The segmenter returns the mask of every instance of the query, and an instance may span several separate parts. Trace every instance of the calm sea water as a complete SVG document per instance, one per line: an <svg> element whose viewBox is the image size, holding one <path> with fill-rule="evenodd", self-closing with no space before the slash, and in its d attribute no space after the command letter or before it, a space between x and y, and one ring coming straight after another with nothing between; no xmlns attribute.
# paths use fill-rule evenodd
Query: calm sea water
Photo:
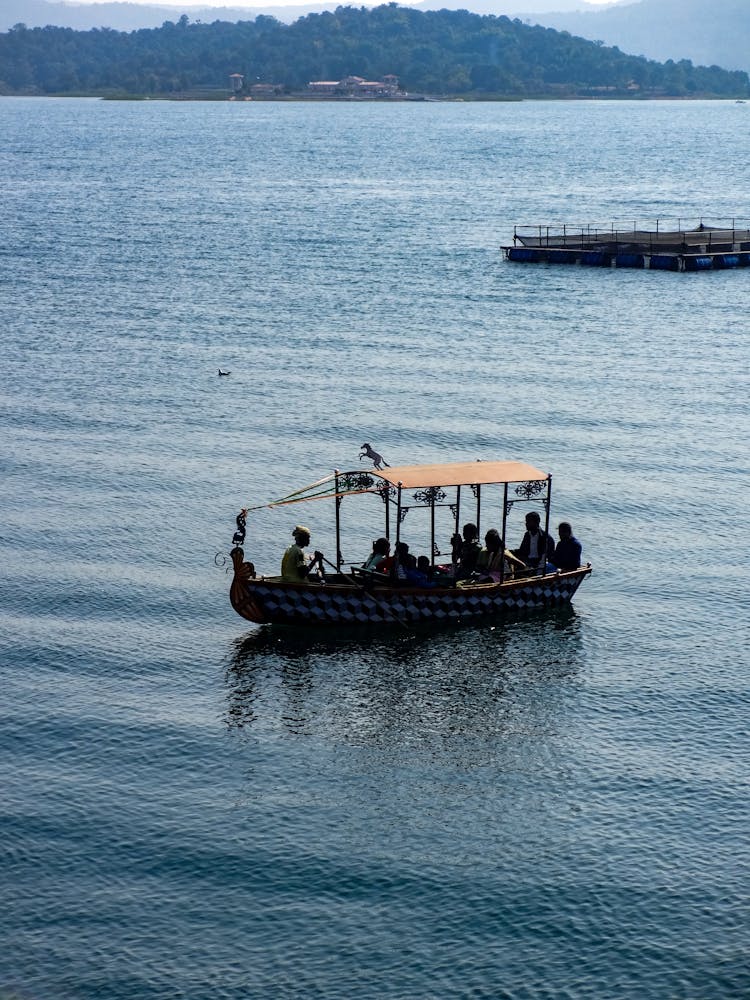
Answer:
<svg viewBox="0 0 750 1000"><path fill-rule="evenodd" d="M84 100L0 99L0 412L0 601L2 798L0 802L0 996L5 1000L302 1000L490 998L514 1000L720 1000L750 996L748 801L748 368L749 272L686 275L505 264L498 250L516 224L749 216L750 111L733 103L571 103L371 105L112 103ZM236 510L351 466L366 440L392 463L516 457L553 472L553 520L569 518L595 570L567 611L444 631L309 634L251 627L231 611L220 553L228 553ZM311 525L314 545L333 553L331 509L325 503L262 513L250 522L246 550L261 570L273 571L298 519ZM363 559L378 528L366 499L345 504L345 559ZM413 511L403 533L419 549L425 528Z"/></svg>

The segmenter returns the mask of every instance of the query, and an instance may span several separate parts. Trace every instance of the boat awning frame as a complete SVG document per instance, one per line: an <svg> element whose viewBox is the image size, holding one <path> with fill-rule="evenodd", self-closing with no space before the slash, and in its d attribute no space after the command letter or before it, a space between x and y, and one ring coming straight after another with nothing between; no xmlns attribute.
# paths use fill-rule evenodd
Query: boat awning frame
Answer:
<svg viewBox="0 0 750 1000"><path fill-rule="evenodd" d="M339 498L366 493L379 494L392 488L413 489L427 489L464 486L501 485L516 483L548 482L551 477L546 473L525 462L507 460L503 461L481 461L387 467L380 470L370 469L359 469L348 471L337 470L318 481L270 502L246 508L252 510L282 506L321 499Z"/></svg>
<svg viewBox="0 0 750 1000"><path fill-rule="evenodd" d="M243 509L241 516L256 510L286 506L315 500L332 499L335 505L336 557L335 568L339 571L344 560L341 551L341 525L340 508L344 497L362 494L378 495L384 502L385 537L390 537L390 506L396 507L395 529L397 546L400 541L401 523L413 505L404 503L404 490L416 490L413 497L417 507L428 508L431 516L430 530L432 563L441 552L436 543L435 507L450 507L454 520L454 536L460 531L461 487L469 486L474 494L475 524L479 530L483 486L499 486L503 488L501 538L505 538L507 516L514 503L536 501L545 507L545 532L549 532L549 524L552 476L525 462L507 460L503 461L482 461L402 466L346 471L337 470L317 481L270 502ZM446 500L445 488L455 488L455 503ZM517 497L509 498L509 488L512 484Z"/></svg>

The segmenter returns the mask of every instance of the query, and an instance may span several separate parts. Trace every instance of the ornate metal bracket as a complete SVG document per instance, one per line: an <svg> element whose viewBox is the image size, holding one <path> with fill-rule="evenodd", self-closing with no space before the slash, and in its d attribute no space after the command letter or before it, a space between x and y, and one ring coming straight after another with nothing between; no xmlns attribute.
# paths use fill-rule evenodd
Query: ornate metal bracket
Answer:
<svg viewBox="0 0 750 1000"><path fill-rule="evenodd" d="M430 487L413 494L414 500L419 504L424 505L428 505L439 502L445 499L446 495L445 491L438 487Z"/></svg>
<svg viewBox="0 0 750 1000"><path fill-rule="evenodd" d="M522 495L520 500L508 500L505 505L505 512L506 516L510 514L514 504L532 499L544 490L543 484L535 483L529 483L516 488L516 492ZM539 498L539 503L548 511L550 504L549 495ZM529 487L533 487L534 485L542 487L538 489L529 489Z"/></svg>
<svg viewBox="0 0 750 1000"><path fill-rule="evenodd" d="M546 490L546 482L536 480L518 485L515 489L515 493L520 497L527 500L538 496Z"/></svg>
<svg viewBox="0 0 750 1000"><path fill-rule="evenodd" d="M339 491L344 491L361 489L363 490L368 489L374 485L374 478L366 473L354 473L346 475L340 475L338 479L338 487Z"/></svg>

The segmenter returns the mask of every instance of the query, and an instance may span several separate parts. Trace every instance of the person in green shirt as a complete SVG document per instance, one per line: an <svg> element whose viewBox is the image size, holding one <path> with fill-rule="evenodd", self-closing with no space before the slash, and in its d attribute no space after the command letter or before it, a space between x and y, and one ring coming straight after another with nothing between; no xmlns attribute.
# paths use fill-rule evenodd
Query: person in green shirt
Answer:
<svg viewBox="0 0 750 1000"><path fill-rule="evenodd" d="M283 580L290 582L305 582L313 569L317 566L322 567L323 556L321 552L315 551L313 559L308 563L304 548L310 544L310 530L304 526L297 524L292 533L295 542L287 548L283 555L281 565L281 575Z"/></svg>

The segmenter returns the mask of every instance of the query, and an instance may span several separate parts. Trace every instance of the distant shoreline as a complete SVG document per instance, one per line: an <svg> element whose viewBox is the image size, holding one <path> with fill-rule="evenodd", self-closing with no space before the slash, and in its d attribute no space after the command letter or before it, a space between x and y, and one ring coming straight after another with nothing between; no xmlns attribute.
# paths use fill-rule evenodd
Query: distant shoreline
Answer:
<svg viewBox="0 0 750 1000"><path fill-rule="evenodd" d="M0 97L25 98L86 99L121 102L225 103L232 104L297 103L312 103L401 105L407 103L519 103L527 101L542 101L546 102L603 101L638 103L657 101L682 102L707 101L747 103L741 95L733 96L710 94L679 95L618 93L557 95L541 94L515 95L438 95L424 94L399 97L342 97L296 94L256 97L206 93L165 94L155 95L92 92L52 93L4 92Z"/></svg>

